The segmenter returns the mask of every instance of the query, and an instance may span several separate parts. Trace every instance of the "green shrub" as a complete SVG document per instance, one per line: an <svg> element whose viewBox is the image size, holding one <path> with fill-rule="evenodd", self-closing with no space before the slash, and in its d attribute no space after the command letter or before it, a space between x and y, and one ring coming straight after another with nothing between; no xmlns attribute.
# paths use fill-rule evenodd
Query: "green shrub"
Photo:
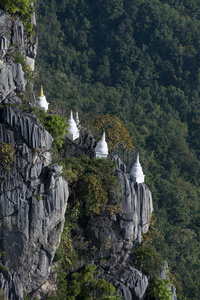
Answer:
<svg viewBox="0 0 200 300"><path fill-rule="evenodd" d="M65 138L67 124L66 126L66 119L55 114L51 114L53 115L47 115L47 116L44 123L45 129L50 132L54 139L53 144L54 148L55 147L61 148L64 140Z"/></svg>
<svg viewBox="0 0 200 300"><path fill-rule="evenodd" d="M31 32L33 29L33 24L30 23L30 19L33 12L33 8L34 0L1 0L1 2L0 7L5 10L11 14L17 14L20 16L28 31Z"/></svg>
<svg viewBox="0 0 200 300"><path fill-rule="evenodd" d="M2 264L2 258L7 255L6 254L5 252L0 252L0 272L8 272L9 270L7 267Z"/></svg>
<svg viewBox="0 0 200 300"><path fill-rule="evenodd" d="M140 244L137 248L133 250L134 258L134 266L140 270L151 279L157 279L164 264L164 263L162 259L155 249L155 247L148 243L144 244Z"/></svg>
<svg viewBox="0 0 200 300"><path fill-rule="evenodd" d="M69 300L90 300L88 299L104 300L108 299L115 300L119 300L120 298L116 293L115 287L111 284L107 282L103 279L95 279L96 274L97 276L97 272L96 270L97 266L93 265L87 265L83 271L79 272L73 273L70 280L68 284L67 292L67 296L66 299Z"/></svg>
<svg viewBox="0 0 200 300"><path fill-rule="evenodd" d="M36 197L38 201L41 200L41 195L37 195Z"/></svg>
<svg viewBox="0 0 200 300"><path fill-rule="evenodd" d="M119 186L118 177L114 176L115 164L109 159L106 160L102 159L91 159L86 156L80 157L82 158L69 157L60 161L59 164L63 164L63 174L69 184L69 188L73 189L73 194L71 194L70 200L73 205L80 203L81 206L80 209L85 215L95 214L99 214L109 208L107 204L110 197L114 197L118 195L119 190Z"/></svg>
<svg viewBox="0 0 200 300"><path fill-rule="evenodd" d="M61 237L61 241L59 246L56 252L54 260L56 261L60 261L62 265L62 269L66 271L64 272L69 272L71 267L76 265L77 259L77 254L75 249L74 248L72 239L71 235L71 231L77 226L77 213L76 208L70 211L67 212L66 219L63 231Z"/></svg>
<svg viewBox="0 0 200 300"><path fill-rule="evenodd" d="M33 109L32 107L32 112L38 117L41 123L44 127L52 136L54 140L52 146L55 148L61 148L64 140L67 126L66 124L66 120L65 118L55 114L48 114L43 110L39 108L35 107Z"/></svg>
<svg viewBox="0 0 200 300"><path fill-rule="evenodd" d="M160 300L171 300L172 293L170 289L169 289L172 284L170 280L169 279L165 279L161 280L157 280L152 283L150 289L149 296L153 297Z"/></svg>
<svg viewBox="0 0 200 300"><path fill-rule="evenodd" d="M26 78L31 81L32 80L33 80L32 72L30 66L27 65L23 56L20 52L16 50L14 53L14 63L20 63L22 65L22 69L25 73Z"/></svg>
<svg viewBox="0 0 200 300"><path fill-rule="evenodd" d="M2 143L0 146L0 166L3 167L4 170L9 171L11 166L14 161L14 149L12 145L7 143Z"/></svg>

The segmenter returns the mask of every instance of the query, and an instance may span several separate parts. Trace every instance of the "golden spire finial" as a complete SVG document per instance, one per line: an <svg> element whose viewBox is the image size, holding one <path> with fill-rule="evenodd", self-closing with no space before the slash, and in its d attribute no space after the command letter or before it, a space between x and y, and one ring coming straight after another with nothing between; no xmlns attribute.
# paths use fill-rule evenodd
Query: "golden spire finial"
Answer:
<svg viewBox="0 0 200 300"><path fill-rule="evenodd" d="M43 88L41 84L40 93L39 97L44 97Z"/></svg>

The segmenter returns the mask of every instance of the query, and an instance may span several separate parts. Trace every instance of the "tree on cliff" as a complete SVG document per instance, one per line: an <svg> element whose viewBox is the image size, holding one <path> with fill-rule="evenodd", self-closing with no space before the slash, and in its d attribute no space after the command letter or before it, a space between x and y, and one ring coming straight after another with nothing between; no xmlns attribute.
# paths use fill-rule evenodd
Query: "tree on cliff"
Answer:
<svg viewBox="0 0 200 300"><path fill-rule="evenodd" d="M105 131L106 133L106 139L109 146L110 151L114 150L117 146L121 147L125 150L131 150L134 148L132 142L133 137L131 137L129 132L127 128L126 128L121 120L116 116L110 115L111 114L107 114L102 116L97 116L91 119L89 126L94 134L96 140L100 140L103 132Z"/></svg>

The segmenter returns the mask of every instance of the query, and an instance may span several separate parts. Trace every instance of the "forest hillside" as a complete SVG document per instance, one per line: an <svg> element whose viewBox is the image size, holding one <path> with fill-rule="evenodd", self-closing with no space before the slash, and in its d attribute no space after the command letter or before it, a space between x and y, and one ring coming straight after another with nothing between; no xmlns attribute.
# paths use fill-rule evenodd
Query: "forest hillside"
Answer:
<svg viewBox="0 0 200 300"><path fill-rule="evenodd" d="M200 1L196 0L57 0L37 0L37 18L39 46L35 74L35 93L39 94L40 83L44 86L44 91L50 104L50 108L54 108L65 116L69 116L70 109L78 110L82 124L86 126L93 117L109 114L114 115L122 120L133 137L134 151L132 155L120 154L130 167L135 159L135 153L139 152L141 161L146 178L146 183L152 192L154 205L154 215L157 220L153 243L162 257L168 261L172 273L176 277L179 299L198 300L200 291L200 183L200 17Z"/></svg>

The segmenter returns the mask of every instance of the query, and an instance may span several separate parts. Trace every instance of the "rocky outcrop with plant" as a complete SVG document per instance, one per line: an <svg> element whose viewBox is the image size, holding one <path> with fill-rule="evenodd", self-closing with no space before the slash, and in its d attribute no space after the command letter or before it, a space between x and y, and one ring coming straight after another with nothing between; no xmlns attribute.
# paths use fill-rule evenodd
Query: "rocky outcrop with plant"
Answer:
<svg viewBox="0 0 200 300"><path fill-rule="evenodd" d="M22 104L22 99L19 94L23 95L27 82L30 79L31 73L34 69L34 65L35 59L37 52L37 41L35 33L30 36L25 29L22 22L17 15L11 16L3 10L0 9L0 104Z"/></svg>
<svg viewBox="0 0 200 300"><path fill-rule="evenodd" d="M126 173L126 167L117 156L113 158L117 161L119 173L119 178L121 189L121 197L119 200L120 205L122 209L123 213L120 220L120 229L122 230L125 239L137 240L140 244L142 240L142 234L146 234L148 231L151 217L153 210L153 206L151 193L147 186L143 183L140 184L136 183L134 184L130 179L130 175Z"/></svg>
<svg viewBox="0 0 200 300"><path fill-rule="evenodd" d="M116 155L112 160L117 161L116 177L117 175L119 179L119 194L114 197L109 199L111 210L110 214L105 212L105 216L91 218L86 229L85 234L86 238L88 237L92 240L95 247L91 254L94 263L100 266L99 268L102 278L114 285L119 295L125 300L140 300L144 299L148 285L148 278L140 271L135 268L132 259L132 251L137 243L142 241L142 234L147 233L150 223L151 215L153 210L151 193L145 184L139 184L131 182L129 176L126 172L126 167ZM117 205L119 205L118 209L113 208Z"/></svg>
<svg viewBox="0 0 200 300"><path fill-rule="evenodd" d="M68 194L67 184L60 175L62 170L61 166L51 165L51 157L50 150L52 141L52 137L41 125L37 118L31 114L22 112L20 108L13 108L8 107L0 109L1 129L0 161L1 165L0 224L1 229L0 234L1 250L5 251L5 265L9 272L1 273L0 285L5 291L5 295L10 299L23 299L23 291L31 292L39 287L49 275L51 265L55 252L58 247L63 226Z"/></svg>

